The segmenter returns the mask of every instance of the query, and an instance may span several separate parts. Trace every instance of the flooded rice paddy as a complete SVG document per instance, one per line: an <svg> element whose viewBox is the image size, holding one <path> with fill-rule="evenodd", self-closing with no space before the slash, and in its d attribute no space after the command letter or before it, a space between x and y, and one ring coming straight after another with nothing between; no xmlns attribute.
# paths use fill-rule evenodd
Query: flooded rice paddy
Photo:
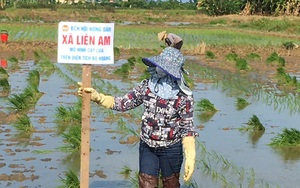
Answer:
<svg viewBox="0 0 300 188"><path fill-rule="evenodd" d="M196 167L191 184L184 184L181 177L182 187L271 187L294 188L299 186L300 152L299 148L275 149L268 145L273 137L285 128L299 128L300 115L299 110L299 97L277 95L276 91L266 92L262 90L263 86L251 89L255 83L243 83L237 86L236 82L226 83L226 78L212 83L199 82L195 83L194 94L196 102L204 98L209 99L219 111L209 117L203 117L200 111L195 111L195 125L200 135L197 139L197 150ZM41 73L39 91L43 94L32 109L27 113L35 129L27 138L20 138L16 137L19 133L12 125L13 121L8 118L12 111L8 98L13 94L21 93L27 85L26 77L30 71L37 67L33 61L20 62L20 70L10 72L8 80L11 88L10 94L0 98L0 111L8 115L1 116L0 133L1 140L0 145L0 187L57 187L63 185L61 180L65 177L65 172L71 169L79 174L80 160L80 154L60 151L59 147L65 145L63 137L57 133L56 115L58 106L72 107L78 100L76 82L81 80L81 69L64 64L58 64L55 71L50 74ZM138 170L138 142L129 142L128 138L133 134L120 134L120 119L109 120L110 112L92 103L91 126L90 187L112 187L116 188L129 187L134 187L134 180L125 177L120 173L126 167L132 170L131 177L135 178L135 174ZM92 83L100 86L105 92L117 95L123 94L134 86L138 81L123 81L119 79L98 80L95 75ZM246 132L239 129L248 122L252 115L256 115L265 128L265 132L260 135L254 135L250 132ZM241 110L236 109L236 100L238 96L244 97L251 104ZM137 130L139 126L137 121L132 121L125 117L121 120L126 122L127 126ZM131 113L131 119L138 119L141 113L140 108ZM110 73L118 64L111 67L99 67Z"/></svg>

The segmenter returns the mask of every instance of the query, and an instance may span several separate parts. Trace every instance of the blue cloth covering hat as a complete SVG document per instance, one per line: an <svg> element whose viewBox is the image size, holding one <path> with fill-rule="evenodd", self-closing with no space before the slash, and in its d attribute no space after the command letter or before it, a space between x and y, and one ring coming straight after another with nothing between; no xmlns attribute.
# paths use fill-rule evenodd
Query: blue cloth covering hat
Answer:
<svg viewBox="0 0 300 188"><path fill-rule="evenodd" d="M165 71L167 73L177 80L181 80L182 76L182 71L181 69L184 64L185 59L181 52L177 49L173 47L166 47L161 53L160 55L146 58L142 58L143 63L148 66L151 67L155 67L155 66L159 67Z"/></svg>

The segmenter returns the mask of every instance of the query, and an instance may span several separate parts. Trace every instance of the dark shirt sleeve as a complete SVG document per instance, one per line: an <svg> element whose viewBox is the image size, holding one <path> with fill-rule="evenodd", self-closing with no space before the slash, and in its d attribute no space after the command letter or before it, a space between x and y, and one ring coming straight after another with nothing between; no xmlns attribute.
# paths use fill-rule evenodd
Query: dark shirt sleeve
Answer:
<svg viewBox="0 0 300 188"><path fill-rule="evenodd" d="M193 96L188 96L184 99L186 100L182 100L182 104L180 106L181 121L180 122L181 133L182 137L189 136L198 136L198 133L193 129L195 129L194 124L194 101Z"/></svg>
<svg viewBox="0 0 300 188"><path fill-rule="evenodd" d="M123 96L121 97L115 97L115 103L113 109L113 110L122 111L127 111L135 108L139 106L143 103L143 100L144 92L147 86L148 80L143 80L141 83L141 84L134 88L134 89Z"/></svg>

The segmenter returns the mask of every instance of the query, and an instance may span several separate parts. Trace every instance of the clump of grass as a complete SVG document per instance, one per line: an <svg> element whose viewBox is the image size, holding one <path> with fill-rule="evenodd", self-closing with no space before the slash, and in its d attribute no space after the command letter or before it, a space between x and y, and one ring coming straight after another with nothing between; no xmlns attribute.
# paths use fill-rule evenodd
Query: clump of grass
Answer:
<svg viewBox="0 0 300 188"><path fill-rule="evenodd" d="M237 110L241 110L247 107L250 103L244 99L239 97L238 97L236 102L236 106Z"/></svg>
<svg viewBox="0 0 300 188"><path fill-rule="evenodd" d="M242 58L237 58L236 61L235 65L238 70L245 70L249 69L248 63L247 60L246 60Z"/></svg>
<svg viewBox="0 0 300 188"><path fill-rule="evenodd" d="M265 128L262 124L259 119L256 115L253 115L250 119L247 124L252 127L253 130L256 131L264 131L265 129Z"/></svg>
<svg viewBox="0 0 300 188"><path fill-rule="evenodd" d="M29 108L28 99L27 101L27 96L25 94L21 93L22 94L11 94L13 95L9 97L8 100L11 104L12 105L11 108L18 111L21 111Z"/></svg>
<svg viewBox="0 0 300 188"><path fill-rule="evenodd" d="M284 128L282 132L282 133L277 134L274 138L271 139L271 143L269 145L278 147L283 146L300 146L300 131L294 128L289 129L285 128Z"/></svg>
<svg viewBox="0 0 300 188"><path fill-rule="evenodd" d="M10 56L12 57L8 58L8 60L10 63L12 70L16 70L20 69L19 62L19 60L14 56Z"/></svg>
<svg viewBox="0 0 300 188"><path fill-rule="evenodd" d="M246 55L246 58L252 60L260 60L261 58L261 56L255 53L250 53Z"/></svg>
<svg viewBox="0 0 300 188"><path fill-rule="evenodd" d="M296 76L292 77L287 73L286 72L284 68L283 67L279 67L278 69L277 67L277 75L276 75L280 82L288 86L293 86L297 88L299 84L298 83Z"/></svg>
<svg viewBox="0 0 300 188"><path fill-rule="evenodd" d="M70 151L72 152L80 150L81 146L81 126L79 125L74 125L70 126L67 132L62 134L63 138L64 138L65 146L61 147L62 150L70 152Z"/></svg>
<svg viewBox="0 0 300 188"><path fill-rule="evenodd" d="M25 114L26 115L22 115L18 117L17 118L17 119L15 123L13 125L18 131L27 132L35 131L34 130L34 128L31 122L29 117Z"/></svg>
<svg viewBox="0 0 300 188"><path fill-rule="evenodd" d="M267 58L266 63L269 64L274 64L274 63L278 65L280 67L284 67L285 65L285 59L280 56L275 52L274 52Z"/></svg>
<svg viewBox="0 0 300 188"><path fill-rule="evenodd" d="M65 178L60 177L61 181L64 184L61 186L58 187L60 188L78 188L80 187L80 183L79 178L78 178L76 173L71 170L67 170L69 171L65 172Z"/></svg>
<svg viewBox="0 0 300 188"><path fill-rule="evenodd" d="M144 72L143 73L139 78L140 81L146 79L150 78L151 76L148 70L149 69L144 69Z"/></svg>
<svg viewBox="0 0 300 188"><path fill-rule="evenodd" d="M225 19L215 19L217 20L210 21L209 24L214 25L221 25L219 24L223 25L227 24L227 20Z"/></svg>
<svg viewBox="0 0 300 188"><path fill-rule="evenodd" d="M202 111L208 113L214 113L218 111L216 107L215 107L213 103L212 103L207 99L201 99L196 105L196 109L200 111Z"/></svg>
<svg viewBox="0 0 300 188"><path fill-rule="evenodd" d="M9 93L10 89L10 85L7 79L0 79L0 92L3 93Z"/></svg>
<svg viewBox="0 0 300 188"><path fill-rule="evenodd" d="M232 53L230 53L226 55L226 60L229 61L235 62L238 58L238 55L234 52Z"/></svg>
<svg viewBox="0 0 300 188"><path fill-rule="evenodd" d="M216 58L216 56L213 52L208 50L208 51L205 52L205 55L207 58L214 59Z"/></svg>
<svg viewBox="0 0 300 188"><path fill-rule="evenodd" d="M114 55L115 59L119 59L120 55L120 49L118 47L114 47Z"/></svg>
<svg viewBox="0 0 300 188"><path fill-rule="evenodd" d="M40 75L38 71L37 70L34 70L30 71L28 76L27 79L27 80L31 86L32 85L39 86L40 80Z"/></svg>
<svg viewBox="0 0 300 188"><path fill-rule="evenodd" d="M132 168L131 170L128 166L125 166L121 169L123 170L119 173L126 179L129 179L130 184L133 185L130 187L139 187L138 182L139 173L136 170L133 174L132 172ZM161 187L160 185L159 187Z"/></svg>
<svg viewBox="0 0 300 188"><path fill-rule="evenodd" d="M39 52L35 51L33 51L34 57L34 62L36 63L40 61L41 59L41 54L40 56Z"/></svg>
<svg viewBox="0 0 300 188"><path fill-rule="evenodd" d="M192 89L195 87L195 83L193 79L187 75L185 74L183 74L183 76L187 86Z"/></svg>
<svg viewBox="0 0 300 188"><path fill-rule="evenodd" d="M130 72L131 71L132 71L135 65L136 59L135 57L130 57L127 61L127 63L125 63L119 68L117 69L112 73L122 76L123 78L127 78Z"/></svg>
<svg viewBox="0 0 300 188"><path fill-rule="evenodd" d="M58 125L58 134L60 134L64 132L70 125L80 125L82 121L82 99L78 98L78 100L76 104L70 107L68 107L60 106L56 108L56 116L55 114L56 119L55 121Z"/></svg>
<svg viewBox="0 0 300 188"><path fill-rule="evenodd" d="M0 79L7 79L9 76L8 72L2 67L0 67Z"/></svg>
<svg viewBox="0 0 300 188"><path fill-rule="evenodd" d="M132 172L132 170L129 166L125 166L121 169L123 170L119 173L126 179L128 179L130 176Z"/></svg>

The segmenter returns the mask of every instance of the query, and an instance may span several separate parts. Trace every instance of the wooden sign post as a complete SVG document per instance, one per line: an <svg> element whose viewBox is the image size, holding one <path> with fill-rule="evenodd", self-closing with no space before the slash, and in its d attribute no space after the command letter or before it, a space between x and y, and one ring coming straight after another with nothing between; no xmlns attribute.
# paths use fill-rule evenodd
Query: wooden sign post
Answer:
<svg viewBox="0 0 300 188"><path fill-rule="evenodd" d="M89 186L89 178L90 148L90 114L91 110L90 105L90 97L91 97L89 93L83 92L82 101L82 118L81 139L81 153L80 180L80 187L83 188L88 188ZM82 88L91 87L91 65L83 65L82 74Z"/></svg>
<svg viewBox="0 0 300 188"><path fill-rule="evenodd" d="M84 88L91 87L91 69L93 64L113 64L114 62L113 42L114 30L114 23L94 23L72 22L60 22L58 28L58 48L57 53L58 63L66 63L83 64L82 75L82 87ZM82 116L81 139L81 154L80 177L80 188L89 188L89 177L90 155L90 116L91 112L90 101L91 97L89 93L83 92L82 99Z"/></svg>

